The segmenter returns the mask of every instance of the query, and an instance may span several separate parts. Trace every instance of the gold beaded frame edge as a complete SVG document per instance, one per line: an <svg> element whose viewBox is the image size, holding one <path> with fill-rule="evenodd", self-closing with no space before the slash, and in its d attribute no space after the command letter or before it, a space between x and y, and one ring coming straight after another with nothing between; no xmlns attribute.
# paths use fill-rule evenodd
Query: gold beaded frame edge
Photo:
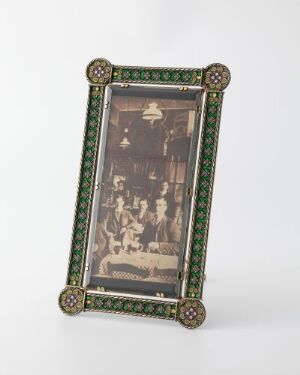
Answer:
<svg viewBox="0 0 300 375"><path fill-rule="evenodd" d="M215 167L223 93L230 81L230 73L227 67L221 64L212 64L204 68L169 68L126 66L113 66L107 59L99 58L92 61L87 65L86 74L89 84L88 104L81 159L80 171L74 219L66 285L59 295L59 308L68 315L74 315L84 311L97 311L173 320L177 320L182 325L187 328L196 328L202 324L206 315L204 306L200 300L202 295L209 223ZM179 299L174 299L114 293L91 291L83 287L83 281L91 212L95 183L95 178L104 101L105 86L109 83L154 85L173 85L186 89L190 86L195 86L204 91L204 98L199 118L201 125L201 130L198 160L198 167L195 174L195 188L191 222L189 246L185 249L185 262L183 266L183 294Z"/></svg>

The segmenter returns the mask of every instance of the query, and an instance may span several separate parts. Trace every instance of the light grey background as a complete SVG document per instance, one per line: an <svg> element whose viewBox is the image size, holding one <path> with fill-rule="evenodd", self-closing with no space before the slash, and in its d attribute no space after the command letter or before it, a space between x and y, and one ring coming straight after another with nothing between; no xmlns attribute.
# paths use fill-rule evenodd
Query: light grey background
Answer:
<svg viewBox="0 0 300 375"><path fill-rule="evenodd" d="M300 374L299 351L300 328L299 273L300 250L299 241L299 72L299 1L67 1L1 1L0 6L0 103L1 128L0 147L1 283L0 338L1 374L103 374L144 375L153 374L250 375ZM72 225L88 87L84 74L87 63L95 57L104 57L116 64L133 65L200 67L216 61L226 64L232 72L232 81L226 91L223 110L207 263L207 279L204 292L204 303L207 309L207 319L201 329L189 331L172 322L104 314L82 314L75 318L62 315L57 306L57 295L64 286Z"/></svg>

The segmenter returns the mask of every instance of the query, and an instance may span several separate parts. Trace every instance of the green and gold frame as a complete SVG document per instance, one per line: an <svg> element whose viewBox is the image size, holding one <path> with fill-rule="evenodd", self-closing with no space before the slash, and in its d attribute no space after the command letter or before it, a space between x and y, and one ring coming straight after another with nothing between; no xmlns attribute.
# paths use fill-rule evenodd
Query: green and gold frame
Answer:
<svg viewBox="0 0 300 375"><path fill-rule="evenodd" d="M94 59L88 66L86 73L89 84L89 93L77 198L66 285L59 296L59 306L63 312L72 315L85 311L97 311L174 320L188 328L196 328L203 323L206 313L202 301L202 295L210 212L223 93L230 80L230 73L227 67L221 64L212 64L205 68L172 68L117 66L104 59ZM143 206L147 206L148 218L138 223L145 213Z"/></svg>

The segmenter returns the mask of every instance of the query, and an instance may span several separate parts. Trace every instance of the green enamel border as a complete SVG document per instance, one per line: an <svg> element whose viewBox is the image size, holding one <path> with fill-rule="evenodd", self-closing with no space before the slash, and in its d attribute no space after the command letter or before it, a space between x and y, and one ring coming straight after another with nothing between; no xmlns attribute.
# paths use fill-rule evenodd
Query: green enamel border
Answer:
<svg viewBox="0 0 300 375"><path fill-rule="evenodd" d="M97 311L133 315L151 317L164 319L175 320L176 316L177 304L176 302L163 302L155 300L148 300L140 298L119 297L117 296L107 295L92 293L88 293L86 294L84 310L87 311Z"/></svg>
<svg viewBox="0 0 300 375"><path fill-rule="evenodd" d="M202 293L206 252L209 224L210 211L216 158L220 119L223 95L223 92L207 92L205 101L204 110L203 126L202 130L198 172L197 179L197 183L195 195L195 204L193 209L192 234L191 245L188 266L188 280L185 292L185 297L194 298L202 298Z"/></svg>
<svg viewBox="0 0 300 375"><path fill-rule="evenodd" d="M86 125L84 137L80 172L79 185L78 189L73 231L68 273L67 281L67 285L80 286L82 282L84 267L83 268L85 258L91 210L94 188L99 139L100 139L100 131L103 107L104 92L105 88L103 85L98 87L90 87L89 94L87 114Z"/></svg>
<svg viewBox="0 0 300 375"><path fill-rule="evenodd" d="M125 66L113 66L112 78L112 82L129 83L163 84L172 85L185 85L194 86L201 85L202 77L203 73L203 69L168 68L141 67Z"/></svg>
<svg viewBox="0 0 300 375"><path fill-rule="evenodd" d="M90 85L79 181L68 270L66 286L60 294L59 299L59 304L62 311L72 315L81 311L97 311L144 316L173 320L177 320L187 328L194 328L202 323L205 318L205 309L201 302L206 251L212 193L221 109L224 89L230 82L230 73L227 67L221 64L212 64L205 68L198 69L115 66L105 59L95 59L87 66L87 75ZM186 250L188 254L187 271L187 281L184 293L184 297L175 302L153 300L140 297L133 298L88 292L82 287L93 196L102 118L104 103L105 86L111 82L175 85L179 87L184 85L197 86L204 89L206 94L202 123L201 144L195 196L195 203L193 209L191 247ZM192 307L197 315L194 320L187 320L182 314ZM70 308L67 303L68 296L74 296L78 301L76 306ZM103 71L103 76L99 75L99 66ZM81 295L85 305L80 305Z"/></svg>

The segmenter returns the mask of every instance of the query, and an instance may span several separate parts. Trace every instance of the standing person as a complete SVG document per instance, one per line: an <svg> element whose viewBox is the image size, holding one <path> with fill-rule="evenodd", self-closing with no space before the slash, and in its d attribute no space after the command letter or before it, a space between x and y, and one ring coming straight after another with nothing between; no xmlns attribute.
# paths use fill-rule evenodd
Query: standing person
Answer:
<svg viewBox="0 0 300 375"><path fill-rule="evenodd" d="M166 198L158 198L155 202L155 213L153 219L145 224L145 227L140 239L141 243L148 252L152 252L167 255L179 255L180 234L180 230L178 225L172 220L166 216L166 212L168 208Z"/></svg>
<svg viewBox="0 0 300 375"><path fill-rule="evenodd" d="M166 216L172 219L174 219L175 215L176 203L174 197L169 191L169 184L167 181L163 181L160 186L160 188L159 192L156 196L155 199L159 198L163 198L166 200L168 208L166 212Z"/></svg>
<svg viewBox="0 0 300 375"><path fill-rule="evenodd" d="M121 195L125 196L124 195L125 189L125 185L123 180L119 180L117 184L117 188L113 193L114 200L116 200L117 197Z"/></svg>

